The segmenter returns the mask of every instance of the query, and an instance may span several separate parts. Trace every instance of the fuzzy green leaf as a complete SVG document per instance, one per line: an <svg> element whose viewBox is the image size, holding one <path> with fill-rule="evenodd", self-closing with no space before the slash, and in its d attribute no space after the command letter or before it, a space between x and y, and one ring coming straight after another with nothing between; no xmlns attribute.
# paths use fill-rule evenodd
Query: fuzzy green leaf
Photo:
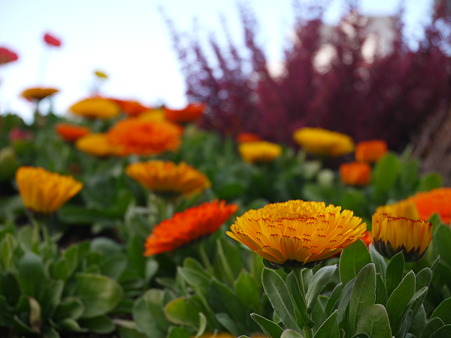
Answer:
<svg viewBox="0 0 451 338"><path fill-rule="evenodd" d="M293 305L289 296L285 283L281 277L273 270L265 268L262 274L262 281L265 292L274 310L278 317L279 317L286 327L290 328L299 329L296 322L294 315L294 310Z"/></svg>
<svg viewBox="0 0 451 338"><path fill-rule="evenodd" d="M431 316L431 318L437 317L441 319L445 324L451 324L451 298L446 298L448 299L443 300L434 311Z"/></svg>
<svg viewBox="0 0 451 338"><path fill-rule="evenodd" d="M327 266L323 267L316 272L313 277L308 287L306 294L307 311L310 312L313 308L316 300L321 291L326 287L337 268L335 264L331 266Z"/></svg>
<svg viewBox="0 0 451 338"><path fill-rule="evenodd" d="M408 272L405 276L397 288L393 292L389 298L386 308L390 319L390 324L393 332L397 332L401 323L402 318L406 311L407 307L415 293L415 275L412 270Z"/></svg>
<svg viewBox="0 0 451 338"><path fill-rule="evenodd" d="M357 323L356 333L366 333L369 337L374 338L392 338L392 332L390 327L390 323L387 312L384 306L380 304L373 304L364 310L361 314L359 319Z"/></svg>
<svg viewBox="0 0 451 338"><path fill-rule="evenodd" d="M266 335L270 337L280 337L283 331L283 330L279 325L272 321L255 313L251 313L251 317L259 326L263 331L265 335Z"/></svg>
<svg viewBox="0 0 451 338"><path fill-rule="evenodd" d="M375 303L376 295L376 274L375 267L374 263L370 263L365 266L358 274L355 281L354 286L351 291L350 301L349 308L349 320L351 331L352 333L354 331L359 317L362 312L368 307Z"/></svg>
<svg viewBox="0 0 451 338"><path fill-rule="evenodd" d="M354 243L343 250L340 257L339 268L340 279L343 285L347 283L352 279L357 276L358 272L366 265L371 262L371 258L367 248L363 241L359 240Z"/></svg>
<svg viewBox="0 0 451 338"><path fill-rule="evenodd" d="M340 331L338 326L337 317L338 312L336 309L321 325L315 333L313 337L314 338L322 338L339 337L340 335Z"/></svg>

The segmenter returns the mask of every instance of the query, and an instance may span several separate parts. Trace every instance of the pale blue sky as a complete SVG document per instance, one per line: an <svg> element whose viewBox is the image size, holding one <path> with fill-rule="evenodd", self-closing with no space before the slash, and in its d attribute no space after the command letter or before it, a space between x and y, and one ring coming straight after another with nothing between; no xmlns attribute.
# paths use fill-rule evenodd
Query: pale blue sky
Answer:
<svg viewBox="0 0 451 338"><path fill-rule="evenodd" d="M237 42L241 40L241 26L239 22L235 0L210 1L204 0L54 0L0 0L0 46L8 47L19 53L19 61L0 67L0 113L10 110L19 113L27 119L31 117L32 106L18 95L24 89L36 85L56 87L61 91L53 98L57 113L64 115L71 104L88 96L94 79L93 70L102 70L111 76L102 87L103 94L125 99L136 99L147 105L163 103L173 107L185 105L184 82L179 70L179 65L164 21L157 7L162 4L167 14L173 19L178 29L191 30L193 17L197 17L202 29L215 32L222 38L218 13L224 13ZM283 39L289 31L293 17L291 0L248 0L254 10L261 27L260 38L273 61L277 62L283 46ZM406 21L409 34L418 35L421 31L420 27L428 21L432 0L406 0ZM390 0L362 0L360 6L363 13L373 15L389 15L395 13L400 1ZM343 8L343 0L332 0L325 19L332 23L338 20ZM42 38L45 32L50 32L62 39L62 48L45 49Z"/></svg>

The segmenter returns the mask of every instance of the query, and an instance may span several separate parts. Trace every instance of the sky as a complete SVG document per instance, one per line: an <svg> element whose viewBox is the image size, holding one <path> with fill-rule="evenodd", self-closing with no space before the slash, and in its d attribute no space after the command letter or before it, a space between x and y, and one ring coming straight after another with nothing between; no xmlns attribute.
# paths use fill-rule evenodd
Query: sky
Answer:
<svg viewBox="0 0 451 338"><path fill-rule="evenodd" d="M13 111L29 121L32 115L32 105L19 96L23 89L36 86L53 87L60 90L52 100L56 114L65 115L72 104L89 96L95 80L94 71L99 70L106 73L110 77L100 86L101 94L118 98L137 100L146 105L153 106L163 103L172 108L182 108L186 103L184 81L167 26L159 8L162 7L179 31L193 32L193 19L197 18L201 33L207 34L212 32L221 38L220 14L224 15L230 28L233 40L239 43L242 38L236 0L210 1L205 0L0 0L0 46L9 48L19 54L19 61L0 66L0 114ZM260 26L259 38L272 63L280 62L284 43L293 22L292 0L248 0L250 7L255 13ZM409 35L418 37L422 26L428 22L432 0L407 0L405 14L406 30ZM364 15L392 15L399 9L399 0L361 0L359 7ZM344 0L330 0L325 19L327 23L334 24L339 20L344 8ZM49 48L43 41L44 33L50 33L63 41L60 48ZM304 0L300 3L310 3Z"/></svg>

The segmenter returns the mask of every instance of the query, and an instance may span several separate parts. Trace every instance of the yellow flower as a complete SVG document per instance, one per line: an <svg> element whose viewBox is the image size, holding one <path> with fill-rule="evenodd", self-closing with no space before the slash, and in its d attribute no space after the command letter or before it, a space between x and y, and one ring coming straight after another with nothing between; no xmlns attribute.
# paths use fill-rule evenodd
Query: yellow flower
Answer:
<svg viewBox="0 0 451 338"><path fill-rule="evenodd" d="M97 97L93 98L88 98L80 101L71 106L69 109L73 114L89 118L95 118L106 119L111 118L116 116L120 113L120 109L119 105L108 99Z"/></svg>
<svg viewBox="0 0 451 338"><path fill-rule="evenodd" d="M104 72L99 70L95 70L94 73L95 76L101 79L108 79L108 74L107 74Z"/></svg>
<svg viewBox="0 0 451 338"><path fill-rule="evenodd" d="M414 220L403 217L396 217L383 213L375 213L372 218L372 228L373 242L377 250L384 256L389 258L399 252L403 252L406 261L418 261L425 253L432 238L432 224L422 220Z"/></svg>
<svg viewBox="0 0 451 338"><path fill-rule="evenodd" d="M210 182L204 174L183 162L177 164L170 162L156 160L131 164L126 169L126 174L134 179L150 190L165 194L180 196L179 195L191 196L201 192L210 187Z"/></svg>
<svg viewBox="0 0 451 338"><path fill-rule="evenodd" d="M58 92L59 90L54 88L40 87L33 87L22 91L21 96L26 99L30 101L39 101L43 100L43 99L51 96Z"/></svg>
<svg viewBox="0 0 451 338"><path fill-rule="evenodd" d="M335 255L346 247L365 235L366 229L366 224L349 210L343 210L338 206L330 205L326 206L323 202L311 202L299 200L292 200L287 202L269 204L260 209L246 211L231 227L231 232L226 232L229 236L245 245L258 254L278 267L288 267L295 268L314 265L309 263L315 263Z"/></svg>
<svg viewBox="0 0 451 338"><path fill-rule="evenodd" d="M162 109L149 109L141 114L138 118L141 120L154 121L166 121L165 115L165 111Z"/></svg>
<svg viewBox="0 0 451 338"><path fill-rule="evenodd" d="M245 162L254 163L265 163L273 161L275 158L279 157L282 152L282 147L277 144L265 141L256 141L252 142L247 142L239 144L238 149L240 154L242 158Z"/></svg>
<svg viewBox="0 0 451 338"><path fill-rule="evenodd" d="M102 156L117 155L119 154L119 148L111 144L108 140L106 134L100 133L92 133L94 134L89 134L78 139L75 144L76 148L82 151L91 155L98 156Z"/></svg>
<svg viewBox="0 0 451 338"><path fill-rule="evenodd" d="M354 148L353 140L348 136L344 134L319 128L309 128L307 127L296 130L293 135L295 141L308 152L316 155L339 156L352 152Z"/></svg>
<svg viewBox="0 0 451 338"><path fill-rule="evenodd" d="M42 168L28 167L20 167L16 173L16 180L18 188L24 204L28 208L36 212L43 213L51 213L57 210L72 197L82 189L82 183L76 180L71 176L65 176L50 172Z"/></svg>
<svg viewBox="0 0 451 338"><path fill-rule="evenodd" d="M419 220L419 214L418 210L416 206L412 201L408 200L403 200L396 203L389 205L385 205L377 207L376 213L385 213L391 216L396 217L402 217L414 220Z"/></svg>

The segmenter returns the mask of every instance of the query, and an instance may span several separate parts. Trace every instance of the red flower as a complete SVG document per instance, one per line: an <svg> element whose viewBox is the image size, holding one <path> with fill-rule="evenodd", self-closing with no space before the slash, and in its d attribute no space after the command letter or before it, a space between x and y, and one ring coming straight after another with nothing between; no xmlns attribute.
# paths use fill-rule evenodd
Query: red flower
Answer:
<svg viewBox="0 0 451 338"><path fill-rule="evenodd" d="M151 110L151 108L145 106L140 103L140 102L132 100L123 100L111 98L109 99L111 100L120 106L121 110L127 115L132 116L137 116L143 113L144 112Z"/></svg>
<svg viewBox="0 0 451 338"><path fill-rule="evenodd" d="M49 33L46 33L44 36L44 40L47 45L56 47L60 47L62 44L61 40L56 37L53 35Z"/></svg>
<svg viewBox="0 0 451 338"><path fill-rule="evenodd" d="M0 47L0 65L3 64L5 64L18 60L18 56L16 53L9 49L5 47Z"/></svg>
<svg viewBox="0 0 451 338"><path fill-rule="evenodd" d="M81 138L82 137L89 134L90 133L90 129L85 127L71 124L67 123L58 123L55 127L55 129L58 135L66 141L69 142L74 142Z"/></svg>
<svg viewBox="0 0 451 338"><path fill-rule="evenodd" d="M204 113L206 106L201 103L189 103L185 108L178 110L173 109L165 108L165 116L167 120L171 122L176 123L184 124L192 122L200 118Z"/></svg>
<svg viewBox="0 0 451 338"><path fill-rule="evenodd" d="M370 165L365 162L352 162L350 163L344 163L340 165L339 169L340 177L343 183L349 185L364 186L370 183L371 177L371 169Z"/></svg>
<svg viewBox="0 0 451 338"><path fill-rule="evenodd" d="M226 205L224 201L213 201L189 208L182 212L177 213L170 219L165 220L156 226L147 239L145 245L145 251L144 255L148 256L173 250L189 243L206 235L212 234L219 229L224 222L234 213L238 210L238 206L234 204Z"/></svg>
<svg viewBox="0 0 451 338"><path fill-rule="evenodd" d="M258 134L247 132L240 132L236 137L236 141L239 143L253 142L262 140L260 136Z"/></svg>

